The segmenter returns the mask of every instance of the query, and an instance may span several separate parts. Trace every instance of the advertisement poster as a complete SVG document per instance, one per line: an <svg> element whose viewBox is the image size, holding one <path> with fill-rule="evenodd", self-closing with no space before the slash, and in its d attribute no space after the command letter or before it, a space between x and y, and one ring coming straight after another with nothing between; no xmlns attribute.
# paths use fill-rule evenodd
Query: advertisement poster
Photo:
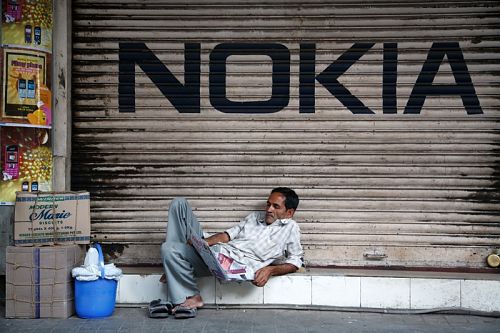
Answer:
<svg viewBox="0 0 500 333"><path fill-rule="evenodd" d="M14 204L16 196L16 191L34 192L37 191L51 191L52 167L51 133L50 129L30 127L8 126L0 127L1 167L2 172L0 182L0 204Z"/></svg>
<svg viewBox="0 0 500 333"><path fill-rule="evenodd" d="M8 118L22 118L22 122L33 125L50 126L52 122L50 82L50 77L47 64L49 55L40 52L23 50L4 49L3 58L4 65L3 70L3 90L2 117L4 121Z"/></svg>
<svg viewBox="0 0 500 333"><path fill-rule="evenodd" d="M52 30L53 26L52 7L52 0L2 0L2 20L1 43L10 46L18 46L42 51L52 53Z"/></svg>

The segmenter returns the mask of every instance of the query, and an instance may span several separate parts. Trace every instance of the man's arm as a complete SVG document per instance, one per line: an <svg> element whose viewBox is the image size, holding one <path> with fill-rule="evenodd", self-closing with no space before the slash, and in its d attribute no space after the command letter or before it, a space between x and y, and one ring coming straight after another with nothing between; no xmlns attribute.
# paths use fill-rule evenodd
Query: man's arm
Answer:
<svg viewBox="0 0 500 333"><path fill-rule="evenodd" d="M283 275L296 272L298 268L294 264L285 263L284 264L274 265L270 265L262 268L256 271L254 279L252 282L255 285L259 287L263 287L267 282L271 276L276 276Z"/></svg>
<svg viewBox="0 0 500 333"><path fill-rule="evenodd" d="M297 224L291 232L290 241L287 245L287 258L281 263L264 267L255 272L255 277L253 283L255 285L261 287L265 285L271 276L283 275L296 272L302 265L303 251L300 241L300 230Z"/></svg>
<svg viewBox="0 0 500 333"><path fill-rule="evenodd" d="M205 239L205 240L209 246L216 245L214 244L221 243L226 243L230 241L230 238L227 232L222 232L213 235Z"/></svg>

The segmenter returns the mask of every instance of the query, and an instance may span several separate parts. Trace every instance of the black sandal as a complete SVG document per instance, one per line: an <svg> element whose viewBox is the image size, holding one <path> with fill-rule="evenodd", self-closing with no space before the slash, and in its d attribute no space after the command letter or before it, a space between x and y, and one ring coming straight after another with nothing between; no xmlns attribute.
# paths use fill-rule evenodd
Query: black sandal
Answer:
<svg viewBox="0 0 500 333"><path fill-rule="evenodd" d="M149 317L152 318L167 318L172 312L173 305L170 302L166 301L162 301L161 299L157 299L150 302L148 308Z"/></svg>
<svg viewBox="0 0 500 333"><path fill-rule="evenodd" d="M195 318L197 314L197 309L195 308L190 308L186 307L178 306L175 311L174 316L177 319L182 319Z"/></svg>

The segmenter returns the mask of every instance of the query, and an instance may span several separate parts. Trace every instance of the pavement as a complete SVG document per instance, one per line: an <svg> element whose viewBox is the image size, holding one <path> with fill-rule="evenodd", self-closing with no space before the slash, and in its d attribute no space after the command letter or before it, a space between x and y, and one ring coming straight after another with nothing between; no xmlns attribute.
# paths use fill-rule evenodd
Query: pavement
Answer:
<svg viewBox="0 0 500 333"><path fill-rule="evenodd" d="M11 332L55 332L131 332L222 333L290 333L349 332L362 333L393 332L398 333L415 332L430 333L435 332L439 333L476 332L486 333L490 332L500 333L500 317L457 314L430 313L426 314L402 314L321 310L275 309L270 308L254 309L230 308L219 309L215 308L199 309L197 318L181 320L172 317L161 319L152 319L148 317L145 307L117 307L111 317L100 319L81 319L75 316L65 319L5 319L5 303L0 304L2 314L0 321L0 332L4 333Z"/></svg>

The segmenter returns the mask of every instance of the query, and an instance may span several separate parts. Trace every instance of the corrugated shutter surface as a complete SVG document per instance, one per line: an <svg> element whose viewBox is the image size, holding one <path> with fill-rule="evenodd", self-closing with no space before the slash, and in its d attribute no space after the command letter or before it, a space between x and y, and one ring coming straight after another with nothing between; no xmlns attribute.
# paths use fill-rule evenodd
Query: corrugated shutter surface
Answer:
<svg viewBox="0 0 500 333"><path fill-rule="evenodd" d="M220 231L231 226L250 211L261 208L272 186L292 186L302 198L297 214L308 265L369 266L484 267L484 257L500 245L499 201L500 31L499 1L221 1L73 1L73 150L72 167L73 189L90 189L92 200L92 233L96 240L115 245L116 262L138 264L159 263L159 243L163 241L169 201L176 196L188 197L207 231ZM218 43L281 43L291 51L290 100L288 106L279 112L267 114L234 114L219 112L209 103L209 54ZM201 113L194 114L179 113L140 68L136 66L136 113L118 112L118 42L143 42L183 83L184 67L184 43L201 43ZM428 96L419 115L402 113L433 42L459 42L482 109L482 114L468 115L459 95ZM376 43L339 78L339 82L376 114L354 114L319 83L315 82L315 113L299 114L299 43L316 43L316 76L356 43ZM271 58L261 56L232 56L227 59L227 97L233 101L264 100L271 98ZM397 114L382 114L383 43L397 43ZM446 56L433 84L456 84Z"/></svg>

